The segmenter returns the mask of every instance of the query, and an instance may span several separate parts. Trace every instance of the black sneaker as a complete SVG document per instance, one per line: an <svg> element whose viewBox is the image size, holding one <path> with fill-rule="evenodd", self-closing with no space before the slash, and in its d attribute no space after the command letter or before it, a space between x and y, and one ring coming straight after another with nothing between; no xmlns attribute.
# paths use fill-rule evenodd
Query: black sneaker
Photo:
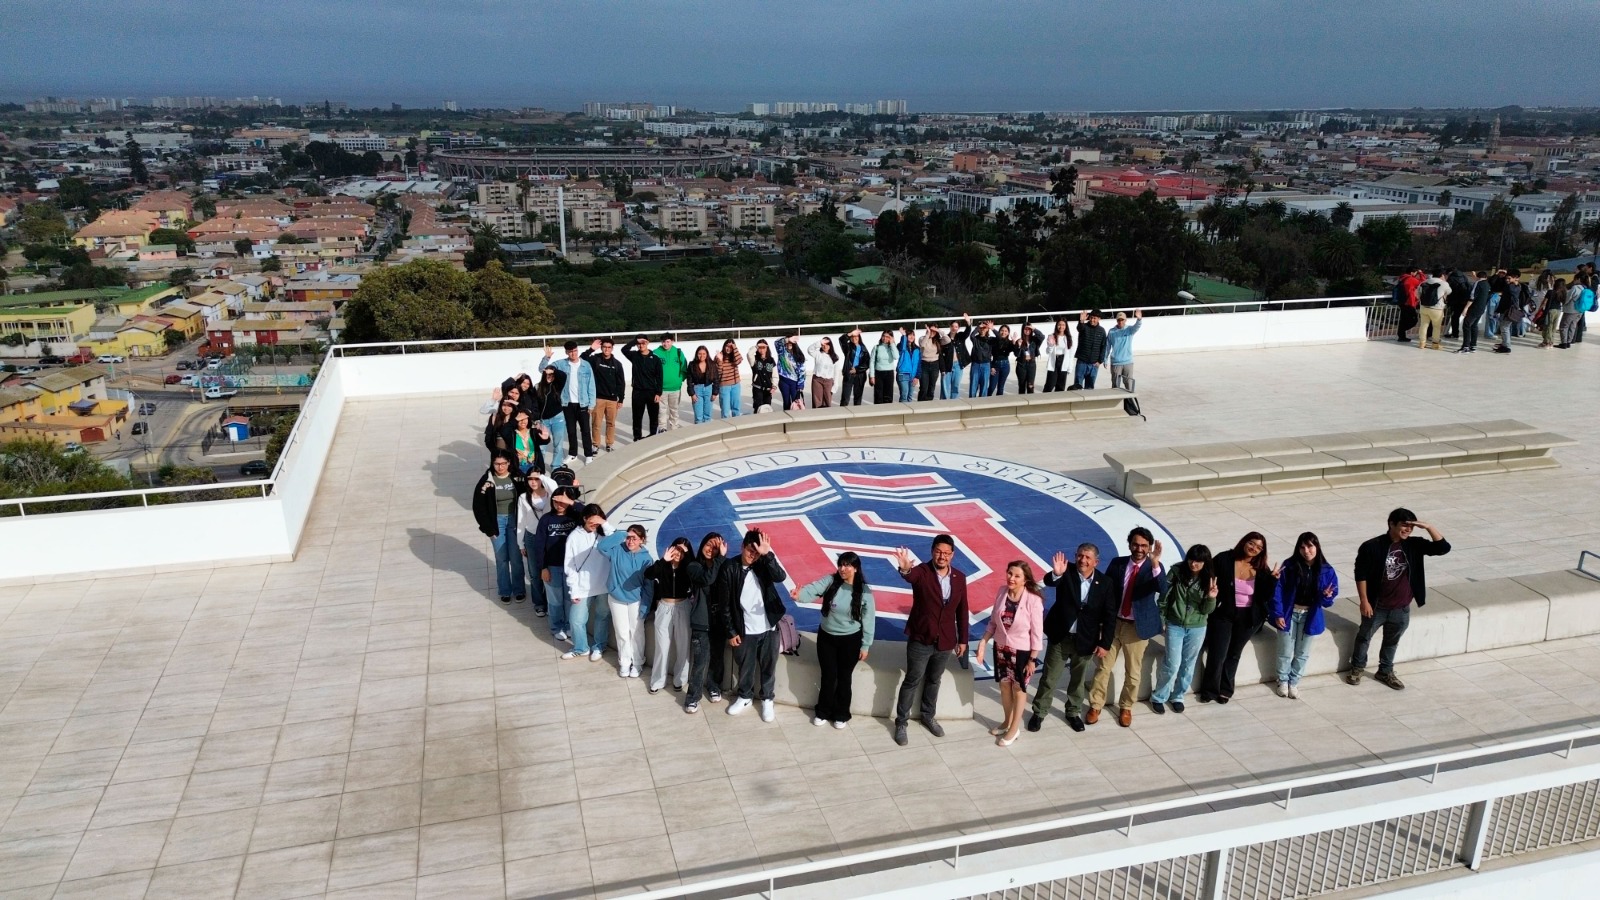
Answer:
<svg viewBox="0 0 1600 900"><path fill-rule="evenodd" d="M1150 703L1153 712L1159 715L1164 715L1166 711L1164 703L1152 700Z"/></svg>
<svg viewBox="0 0 1600 900"><path fill-rule="evenodd" d="M1170 702L1170 705L1173 711L1180 714L1184 713L1185 709L1185 704L1181 701L1175 700Z"/></svg>
<svg viewBox="0 0 1600 900"><path fill-rule="evenodd" d="M514 597L514 602L520 604L526 602L526 596L519 594Z"/></svg>
<svg viewBox="0 0 1600 900"><path fill-rule="evenodd" d="M1036 714L1030 716L1025 728L1030 732L1038 732L1042 729L1043 718Z"/></svg>
<svg viewBox="0 0 1600 900"><path fill-rule="evenodd" d="M1389 687L1394 690L1398 691L1406 689L1404 683L1392 672L1386 673L1381 671L1374 676L1374 680Z"/></svg>
<svg viewBox="0 0 1600 900"><path fill-rule="evenodd" d="M909 741L907 731L907 725L903 721L894 723L893 738L896 744L902 747L908 745Z"/></svg>
<svg viewBox="0 0 1600 900"><path fill-rule="evenodd" d="M536 605L534 609L535 616L539 618L545 618L548 614L548 606L538 606Z"/></svg>
<svg viewBox="0 0 1600 900"><path fill-rule="evenodd" d="M1066 717L1067 724L1075 732L1082 732L1086 730L1086 725L1084 721L1080 716L1074 715L1070 715Z"/></svg>
<svg viewBox="0 0 1600 900"><path fill-rule="evenodd" d="M509 605L511 602L511 597L503 595L499 597L500 603Z"/></svg>

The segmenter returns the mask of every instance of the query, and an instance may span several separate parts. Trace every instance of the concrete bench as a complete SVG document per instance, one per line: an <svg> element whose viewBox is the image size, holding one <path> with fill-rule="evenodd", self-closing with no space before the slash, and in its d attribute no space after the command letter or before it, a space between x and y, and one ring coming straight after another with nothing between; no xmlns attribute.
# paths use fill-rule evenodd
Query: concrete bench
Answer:
<svg viewBox="0 0 1600 900"><path fill-rule="evenodd" d="M1558 466L1550 451L1577 443L1573 440L1511 419L1451 424L1157 448L1104 454L1116 474L1115 489L1138 506L1150 506L1536 469Z"/></svg>

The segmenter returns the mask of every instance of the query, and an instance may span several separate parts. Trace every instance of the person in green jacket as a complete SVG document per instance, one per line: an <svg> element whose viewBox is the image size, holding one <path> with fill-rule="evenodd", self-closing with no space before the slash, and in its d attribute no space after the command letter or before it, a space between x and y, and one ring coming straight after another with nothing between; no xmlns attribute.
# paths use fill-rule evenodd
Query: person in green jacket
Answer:
<svg viewBox="0 0 1600 900"><path fill-rule="evenodd" d="M664 408L666 422L663 430L669 430L681 427L679 419L679 400L683 393L689 370L688 361L682 350L675 345L675 336L671 333L666 333L661 336L660 344L653 352L662 362L662 394L661 401Z"/></svg>
<svg viewBox="0 0 1600 900"><path fill-rule="evenodd" d="M816 727L831 723L837 729L844 729L851 717L853 671L857 663L866 659L872 642L875 620L875 606L872 591L861 572L861 560L855 552L845 551L838 555L836 572L791 593L791 597L801 603L819 603L822 619L818 630L817 651L821 677L819 693L812 722Z"/></svg>
<svg viewBox="0 0 1600 900"><path fill-rule="evenodd" d="M1183 698L1192 683L1197 656L1205 638L1208 617L1216 606L1218 593L1216 577L1212 570L1212 553L1206 546L1197 544L1189 547L1183 564L1177 567L1168 580L1167 590L1159 602L1165 629L1166 650L1157 684L1149 699L1154 713L1164 714L1166 704L1170 701L1173 711L1184 712Z"/></svg>

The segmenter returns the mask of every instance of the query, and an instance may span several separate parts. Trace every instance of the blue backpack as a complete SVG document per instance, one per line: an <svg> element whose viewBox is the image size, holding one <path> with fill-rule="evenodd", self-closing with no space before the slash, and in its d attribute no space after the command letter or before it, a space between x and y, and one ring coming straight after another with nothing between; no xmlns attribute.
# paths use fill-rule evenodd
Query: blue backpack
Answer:
<svg viewBox="0 0 1600 900"><path fill-rule="evenodd" d="M1596 297L1594 290L1586 287L1582 291L1577 301L1574 305L1575 311L1579 313L1586 313L1594 310L1595 307Z"/></svg>

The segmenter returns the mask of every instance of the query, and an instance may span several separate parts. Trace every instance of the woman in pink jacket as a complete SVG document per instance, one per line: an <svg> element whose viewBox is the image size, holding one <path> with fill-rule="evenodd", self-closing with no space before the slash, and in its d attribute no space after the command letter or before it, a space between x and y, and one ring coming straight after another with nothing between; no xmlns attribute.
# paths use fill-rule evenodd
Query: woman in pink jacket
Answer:
<svg viewBox="0 0 1600 900"><path fill-rule="evenodd" d="M994 670L996 683L1000 686L1004 715L1004 722L990 733L996 735L998 746L1010 746L1017 738L1025 705L1027 683L1033 674L1037 659L1043 650L1043 616L1044 602L1030 566L1026 561L1017 560L1007 564L1006 585L998 593L976 655L978 664L983 665L986 645L992 639L995 646Z"/></svg>

